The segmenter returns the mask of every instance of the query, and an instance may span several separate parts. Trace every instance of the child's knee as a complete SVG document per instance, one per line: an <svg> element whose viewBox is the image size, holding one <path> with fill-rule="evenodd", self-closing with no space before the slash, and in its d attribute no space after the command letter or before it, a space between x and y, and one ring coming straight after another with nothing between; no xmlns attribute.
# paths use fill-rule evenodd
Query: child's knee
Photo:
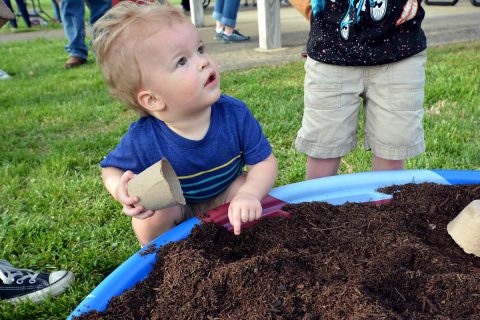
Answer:
<svg viewBox="0 0 480 320"><path fill-rule="evenodd" d="M134 217L132 219L132 227L137 238L142 245L143 246L147 244L162 234L176 226L180 221L182 216L180 207L174 207L156 211L154 215L148 218L144 219L138 219Z"/></svg>

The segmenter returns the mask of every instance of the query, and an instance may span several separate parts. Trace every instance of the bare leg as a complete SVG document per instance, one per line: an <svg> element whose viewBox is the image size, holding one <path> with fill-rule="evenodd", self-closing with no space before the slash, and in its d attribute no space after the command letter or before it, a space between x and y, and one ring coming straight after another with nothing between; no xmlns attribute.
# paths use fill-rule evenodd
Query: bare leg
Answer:
<svg viewBox="0 0 480 320"><path fill-rule="evenodd" d="M223 30L224 26L224 25L219 22L221 21L216 20L216 31L217 33Z"/></svg>
<svg viewBox="0 0 480 320"><path fill-rule="evenodd" d="M385 159L375 156L373 156L372 163L372 171L396 170L403 170L404 168L404 160L389 160Z"/></svg>
<svg viewBox="0 0 480 320"><path fill-rule="evenodd" d="M226 26L225 24L224 29L225 34L230 35L233 33L234 29L234 28L230 26Z"/></svg>
<svg viewBox="0 0 480 320"><path fill-rule="evenodd" d="M324 177L336 175L337 174L341 158L320 159L311 157L307 157L306 170L306 178L307 180Z"/></svg>
<svg viewBox="0 0 480 320"><path fill-rule="evenodd" d="M142 219L132 218L132 227L137 238L141 245L144 246L159 236L172 228L176 226L177 222L181 221L182 217L181 208L178 206L165 209L156 211L154 215L146 219Z"/></svg>

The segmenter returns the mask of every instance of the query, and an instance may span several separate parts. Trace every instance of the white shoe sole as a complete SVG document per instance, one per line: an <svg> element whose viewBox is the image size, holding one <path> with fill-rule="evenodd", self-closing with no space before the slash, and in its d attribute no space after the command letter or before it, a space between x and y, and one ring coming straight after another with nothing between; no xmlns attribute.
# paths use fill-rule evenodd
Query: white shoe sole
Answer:
<svg viewBox="0 0 480 320"><path fill-rule="evenodd" d="M38 303L44 300L49 296L54 296L58 295L62 293L69 287L72 282L74 278L74 274L68 271L65 276L61 278L57 281L49 286L41 290L36 291L25 295L9 299L4 301L8 302L13 304L23 302L28 300L34 303Z"/></svg>

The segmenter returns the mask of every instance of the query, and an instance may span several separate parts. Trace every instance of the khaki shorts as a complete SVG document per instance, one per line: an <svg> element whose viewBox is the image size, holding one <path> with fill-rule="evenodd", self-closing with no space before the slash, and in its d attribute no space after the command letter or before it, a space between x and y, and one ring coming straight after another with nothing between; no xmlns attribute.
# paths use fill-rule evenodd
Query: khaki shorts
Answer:
<svg viewBox="0 0 480 320"><path fill-rule="evenodd" d="M182 210L182 221L178 222L178 224L188 219L196 216L199 214L204 213L211 209L215 208L226 203L231 189L231 184L227 189L222 192L215 197L205 202L199 203L188 203L184 206L180 206ZM242 178L246 180L247 172L242 172L236 179ZM236 182L234 181L232 184Z"/></svg>
<svg viewBox="0 0 480 320"><path fill-rule="evenodd" d="M365 114L364 132L365 136L364 143L365 149L370 150L377 156L389 160L403 160L417 155L425 151L424 134L422 125L425 75L426 51L397 62L378 66L358 67L329 65L308 58L305 64L304 101L304 112L301 129L299 130L295 144L298 151L305 153L311 157L324 159L341 157L353 150L358 144L357 132L359 125L359 112L362 98Z"/></svg>
<svg viewBox="0 0 480 320"><path fill-rule="evenodd" d="M177 223L180 223L198 215L199 214L204 213L211 209L215 208L221 205L226 203L228 196L228 192L229 188L228 188L215 197L205 202L199 203L189 203L180 206L182 210L182 221Z"/></svg>

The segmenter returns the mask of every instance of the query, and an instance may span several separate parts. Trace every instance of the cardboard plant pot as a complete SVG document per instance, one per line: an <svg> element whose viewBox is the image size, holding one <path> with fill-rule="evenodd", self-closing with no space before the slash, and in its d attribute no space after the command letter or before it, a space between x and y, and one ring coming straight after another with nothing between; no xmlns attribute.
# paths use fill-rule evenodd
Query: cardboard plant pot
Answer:
<svg viewBox="0 0 480 320"><path fill-rule="evenodd" d="M478 257L480 257L480 200L474 200L458 214L456 218L449 222L447 226L447 230L449 234L453 239L466 253L473 254Z"/></svg>
<svg viewBox="0 0 480 320"><path fill-rule="evenodd" d="M137 196L139 200L138 204L143 206L147 210L158 210L168 208L177 205L182 205L186 204L178 178L171 165L165 157L161 160L143 171L133 179L128 182L128 193L130 197Z"/></svg>

